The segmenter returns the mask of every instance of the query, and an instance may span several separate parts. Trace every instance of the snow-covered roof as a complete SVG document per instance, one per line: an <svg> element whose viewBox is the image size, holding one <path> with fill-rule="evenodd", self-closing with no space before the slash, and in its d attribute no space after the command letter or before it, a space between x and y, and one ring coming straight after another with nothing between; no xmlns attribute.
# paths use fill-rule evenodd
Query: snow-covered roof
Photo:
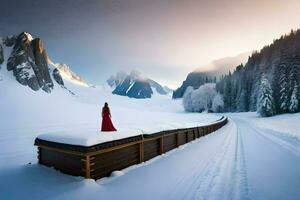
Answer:
<svg viewBox="0 0 300 200"><path fill-rule="evenodd" d="M122 139L143 134L153 134L162 131L177 129L184 128L189 128L207 125L211 124L216 123L215 119L214 121L208 121L196 123L172 123L157 125L153 128L148 127L148 128L139 129L135 129L119 130L115 132L88 131L84 132L80 131L76 131L68 132L70 131L60 132L55 132L42 134L37 137L39 139L48 141L53 142L75 145L84 146L91 146L99 144L106 142Z"/></svg>

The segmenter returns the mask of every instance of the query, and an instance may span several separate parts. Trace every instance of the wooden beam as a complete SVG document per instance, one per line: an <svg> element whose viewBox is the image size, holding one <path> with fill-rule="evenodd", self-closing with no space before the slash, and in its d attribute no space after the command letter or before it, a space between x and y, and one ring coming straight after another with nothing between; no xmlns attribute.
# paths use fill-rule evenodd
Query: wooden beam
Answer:
<svg viewBox="0 0 300 200"><path fill-rule="evenodd" d="M85 161L85 178L91 178L90 173L91 172L90 167L90 156L87 155Z"/></svg>
<svg viewBox="0 0 300 200"><path fill-rule="evenodd" d="M43 145L36 145L40 148L48 149L49 150L58 152L68 154L80 156L86 156L86 154L81 152L76 151L66 150L61 149L47 146Z"/></svg>
<svg viewBox="0 0 300 200"><path fill-rule="evenodd" d="M140 163L144 162L144 142L141 142L139 146L139 147L140 161L139 159Z"/></svg>
<svg viewBox="0 0 300 200"><path fill-rule="evenodd" d="M163 136L161 136L160 143L160 154L163 154L164 150L163 152L164 149L163 148Z"/></svg>
<svg viewBox="0 0 300 200"><path fill-rule="evenodd" d="M87 153L87 155L93 156L96 155L109 152L112 151L120 149L134 145L139 144L143 142L143 140L138 140L140 141L131 142L129 143L116 146L107 148L106 149L102 149L97 151Z"/></svg>

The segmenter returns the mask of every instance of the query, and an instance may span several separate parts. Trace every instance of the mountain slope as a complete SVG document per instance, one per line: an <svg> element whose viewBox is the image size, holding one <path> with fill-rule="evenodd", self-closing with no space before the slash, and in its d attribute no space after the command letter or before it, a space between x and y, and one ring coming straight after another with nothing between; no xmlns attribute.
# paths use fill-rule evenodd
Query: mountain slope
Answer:
<svg viewBox="0 0 300 200"><path fill-rule="evenodd" d="M199 88L199 87L205 83L211 82L215 82L216 78L228 73L228 71L232 70L238 65L245 62L250 54L250 52L246 52L233 57L228 57L216 60L210 63L209 65L200 67L195 70L187 75L187 77L180 87L173 92L173 97L174 99L182 97L185 91L188 86L192 86L195 89Z"/></svg>
<svg viewBox="0 0 300 200"><path fill-rule="evenodd" d="M71 82L75 84L76 84L87 87L89 86L86 82L86 81L81 78L81 77L74 73L68 65L60 63L57 63L49 62L49 64L54 66L59 72L63 79L69 80Z"/></svg>

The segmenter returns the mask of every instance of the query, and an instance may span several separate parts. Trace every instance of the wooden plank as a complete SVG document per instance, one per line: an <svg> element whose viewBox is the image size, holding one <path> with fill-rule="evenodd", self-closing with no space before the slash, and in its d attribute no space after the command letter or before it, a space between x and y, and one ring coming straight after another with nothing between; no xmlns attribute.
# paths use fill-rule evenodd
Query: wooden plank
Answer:
<svg viewBox="0 0 300 200"><path fill-rule="evenodd" d="M163 154L164 150L164 137L162 136L160 140L160 154Z"/></svg>
<svg viewBox="0 0 300 200"><path fill-rule="evenodd" d="M41 148L41 152L42 156L39 161L42 164L51 167L53 167L58 170L71 175L80 176L85 176L85 174L81 171L84 167L82 161L81 162L82 157L81 156L73 155L55 151L49 150L50 149Z"/></svg>
<svg viewBox="0 0 300 200"><path fill-rule="evenodd" d="M182 145L186 143L186 136L185 132L182 132L178 134L178 146Z"/></svg>
<svg viewBox="0 0 300 200"><path fill-rule="evenodd" d="M176 142L176 136L175 134L171 134L173 135L164 136L163 143L163 152L166 152L171 150L177 147Z"/></svg>
<svg viewBox="0 0 300 200"><path fill-rule="evenodd" d="M139 141L137 141L126 144L121 145L113 147L112 147L105 149L101 149L101 150L88 153L86 154L91 156L95 155L105 153L116 150L128 147L128 146L132 146L138 144L139 144L143 141L141 140Z"/></svg>
<svg viewBox="0 0 300 200"><path fill-rule="evenodd" d="M110 168L115 169L113 168L121 169L122 167L124 168L131 165L127 165L130 163L134 163L136 164L140 163L139 156L140 155L129 155L129 156L121 158L122 159L114 159L109 161L109 162L106 160L102 160L95 162L94 161L93 169L96 170L102 169L105 168Z"/></svg>
<svg viewBox="0 0 300 200"><path fill-rule="evenodd" d="M144 161L146 161L154 157L159 155L160 153L160 138L157 138L159 139L149 141L145 141L144 144Z"/></svg>
<svg viewBox="0 0 300 200"><path fill-rule="evenodd" d="M84 156L87 154L79 152L78 152L67 150L60 149L52 147L50 147L43 145L39 145L37 146L43 149L47 149L51 151L53 151L60 152L60 153L73 155L80 156Z"/></svg>
<svg viewBox="0 0 300 200"><path fill-rule="evenodd" d="M86 178L90 178L90 156L86 156L85 167L85 176Z"/></svg>
<svg viewBox="0 0 300 200"><path fill-rule="evenodd" d="M144 162L144 145L143 147L144 143L145 142L141 142L139 145L140 160L140 163Z"/></svg>

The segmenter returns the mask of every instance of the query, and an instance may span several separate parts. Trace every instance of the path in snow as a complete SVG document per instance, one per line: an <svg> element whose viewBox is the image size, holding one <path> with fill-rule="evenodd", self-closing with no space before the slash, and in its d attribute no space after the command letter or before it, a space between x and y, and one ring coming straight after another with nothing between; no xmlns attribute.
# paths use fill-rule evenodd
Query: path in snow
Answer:
<svg viewBox="0 0 300 200"><path fill-rule="evenodd" d="M231 119L227 125L214 133L208 135L145 163L128 168L120 172L114 173L115 176L97 181L79 179L71 176L63 175L51 169L37 165L29 165L0 171L0 178L7 181L0 187L5 192L7 199L26 197L30 199L150 199L158 200L163 199L210 199L228 199L232 200L243 199L263 200L268 199L276 200L281 199L295 200L300 198L300 141L282 134L273 130L259 128L253 121L249 122L248 118L232 114ZM14 191L18 187L18 194Z"/></svg>
<svg viewBox="0 0 300 200"><path fill-rule="evenodd" d="M233 117L233 119L236 123L240 134L245 157L245 171L246 171L249 190L249 195L251 199L300 199L300 142L294 138L283 137L283 135L267 129L262 129L255 126L255 124L249 124L249 120L238 117Z"/></svg>

